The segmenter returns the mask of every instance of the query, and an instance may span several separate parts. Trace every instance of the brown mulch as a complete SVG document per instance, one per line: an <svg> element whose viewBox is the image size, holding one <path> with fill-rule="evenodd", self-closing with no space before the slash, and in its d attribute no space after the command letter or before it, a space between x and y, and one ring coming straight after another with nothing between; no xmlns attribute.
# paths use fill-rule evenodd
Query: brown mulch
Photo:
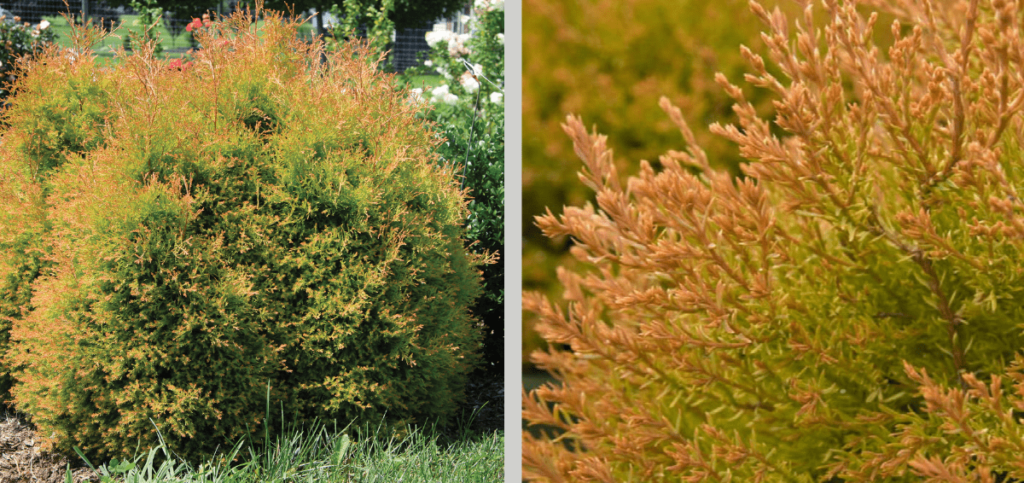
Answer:
<svg viewBox="0 0 1024 483"><path fill-rule="evenodd" d="M70 462L68 458L58 454L42 452L38 439L32 427L26 424L16 416L8 413L0 421L0 483L64 483L67 470ZM78 464L72 464L72 479L73 483L100 482L99 476L89 468L74 467Z"/></svg>
<svg viewBox="0 0 1024 483"><path fill-rule="evenodd" d="M471 412L475 409L479 410L470 427L474 431L486 433L491 433L495 431L504 431L504 387L503 374L488 374L471 379L467 385L466 392L467 400L462 406L463 412Z"/></svg>

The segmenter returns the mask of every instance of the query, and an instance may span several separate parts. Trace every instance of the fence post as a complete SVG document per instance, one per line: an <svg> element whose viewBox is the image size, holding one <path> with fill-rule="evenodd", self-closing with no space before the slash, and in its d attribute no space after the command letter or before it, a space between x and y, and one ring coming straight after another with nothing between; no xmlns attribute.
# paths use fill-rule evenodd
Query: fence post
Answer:
<svg viewBox="0 0 1024 483"><path fill-rule="evenodd" d="M82 0L82 14L83 18L82 21L84 25L90 17L90 0Z"/></svg>
<svg viewBox="0 0 1024 483"><path fill-rule="evenodd" d="M322 8L317 8L315 17L317 26L317 30L316 35L320 37L323 41L325 36L325 31L323 23Z"/></svg>

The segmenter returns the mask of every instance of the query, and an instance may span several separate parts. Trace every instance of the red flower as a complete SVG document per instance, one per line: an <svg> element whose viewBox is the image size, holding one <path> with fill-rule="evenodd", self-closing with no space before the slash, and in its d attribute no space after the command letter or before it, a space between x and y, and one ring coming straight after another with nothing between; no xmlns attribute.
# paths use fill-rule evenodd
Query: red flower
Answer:
<svg viewBox="0 0 1024 483"><path fill-rule="evenodd" d="M186 32L191 32L195 29L197 29L203 26L203 24L201 20L197 18L193 18L193 21L189 23L186 27Z"/></svg>

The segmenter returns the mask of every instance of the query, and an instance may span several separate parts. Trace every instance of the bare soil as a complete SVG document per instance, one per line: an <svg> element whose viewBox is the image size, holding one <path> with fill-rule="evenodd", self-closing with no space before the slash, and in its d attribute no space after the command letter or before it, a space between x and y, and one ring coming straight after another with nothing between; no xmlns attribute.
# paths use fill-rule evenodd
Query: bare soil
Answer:
<svg viewBox="0 0 1024 483"><path fill-rule="evenodd" d="M479 408L476 418L472 422L471 429L489 434L495 431L504 431L504 382L502 374L486 374L468 382L466 390L467 401L463 404L463 412L472 411Z"/></svg>

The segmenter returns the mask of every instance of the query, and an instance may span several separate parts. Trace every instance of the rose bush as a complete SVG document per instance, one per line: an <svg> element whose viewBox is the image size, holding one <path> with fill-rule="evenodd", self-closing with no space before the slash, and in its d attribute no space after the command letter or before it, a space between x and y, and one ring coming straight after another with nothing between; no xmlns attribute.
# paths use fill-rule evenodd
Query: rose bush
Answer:
<svg viewBox="0 0 1024 483"><path fill-rule="evenodd" d="M490 370L501 371L503 358L503 263L499 256L503 252L504 216L504 2L500 0L477 0L474 4L474 17L464 18L472 30L464 35L448 31L426 33L427 42L431 47L421 67L409 69L404 75L407 82L416 74L440 73L445 81L428 91L421 87L412 89L409 100L423 106L422 117L437 124L438 133L446 141L439 147L442 162L462 166L463 184L472 198L467 222L472 251L498 253L499 261L484 268L484 293L472 310L485 326L484 353Z"/></svg>

